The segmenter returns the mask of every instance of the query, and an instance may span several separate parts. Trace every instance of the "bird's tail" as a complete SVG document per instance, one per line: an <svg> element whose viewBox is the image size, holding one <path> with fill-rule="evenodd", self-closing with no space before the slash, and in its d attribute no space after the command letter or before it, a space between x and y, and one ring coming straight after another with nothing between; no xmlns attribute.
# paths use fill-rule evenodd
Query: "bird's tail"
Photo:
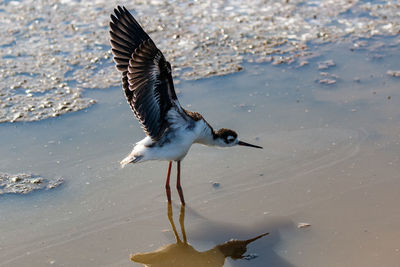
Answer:
<svg viewBox="0 0 400 267"><path fill-rule="evenodd" d="M122 168L124 168L127 164L132 163L136 163L140 161L143 157L144 156L138 155L139 156L130 155L126 157L120 162Z"/></svg>

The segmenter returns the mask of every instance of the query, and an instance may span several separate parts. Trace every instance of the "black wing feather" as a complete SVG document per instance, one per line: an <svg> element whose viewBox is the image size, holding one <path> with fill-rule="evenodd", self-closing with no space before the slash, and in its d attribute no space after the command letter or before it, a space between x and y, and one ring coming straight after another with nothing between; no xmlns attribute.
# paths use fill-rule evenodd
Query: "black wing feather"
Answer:
<svg viewBox="0 0 400 267"><path fill-rule="evenodd" d="M143 29L125 7L118 6L114 11L115 15L111 15L110 34L112 50L117 69L122 72L122 84L127 100L146 133L149 136L156 141L160 139L168 126L168 122L165 118L168 111L174 106L179 106L173 84L171 73L171 66L165 59L162 53Z"/></svg>

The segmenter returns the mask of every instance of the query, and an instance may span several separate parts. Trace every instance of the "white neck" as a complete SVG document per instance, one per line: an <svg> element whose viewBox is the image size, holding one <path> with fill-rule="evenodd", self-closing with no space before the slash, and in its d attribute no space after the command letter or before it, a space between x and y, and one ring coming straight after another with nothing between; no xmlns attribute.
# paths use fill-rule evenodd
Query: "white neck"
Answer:
<svg viewBox="0 0 400 267"><path fill-rule="evenodd" d="M212 146L216 145L216 140L214 139L213 130L203 119L200 120L195 123L197 124L196 127L197 137L194 142L210 146Z"/></svg>

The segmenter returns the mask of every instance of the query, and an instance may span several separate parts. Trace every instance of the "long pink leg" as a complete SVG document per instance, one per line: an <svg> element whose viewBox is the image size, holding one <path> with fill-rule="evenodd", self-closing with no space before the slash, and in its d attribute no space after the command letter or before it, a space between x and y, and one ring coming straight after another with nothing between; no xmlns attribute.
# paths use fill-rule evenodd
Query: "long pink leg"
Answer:
<svg viewBox="0 0 400 267"><path fill-rule="evenodd" d="M170 184L170 176L172 164L172 161L169 161L169 164L167 174L165 187L166 191L167 198L169 203L171 203L171 192L169 182Z"/></svg>
<svg viewBox="0 0 400 267"><path fill-rule="evenodd" d="M182 189L180 179L180 161L177 161L177 182L176 187L178 191L179 195L182 205L185 205L185 203Z"/></svg>

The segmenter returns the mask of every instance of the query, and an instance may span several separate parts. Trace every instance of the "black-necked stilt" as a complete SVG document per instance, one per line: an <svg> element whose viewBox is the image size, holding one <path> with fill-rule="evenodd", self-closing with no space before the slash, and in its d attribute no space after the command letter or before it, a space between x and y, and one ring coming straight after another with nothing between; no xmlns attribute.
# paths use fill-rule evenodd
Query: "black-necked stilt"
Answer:
<svg viewBox="0 0 400 267"><path fill-rule="evenodd" d="M171 196L169 183L172 161L177 161L177 188L182 204L185 204L180 181L180 161L185 157L193 142L211 146L228 147L239 145L258 148L262 147L239 141L235 131L223 128L215 131L203 117L198 113L186 110L180 105L175 92L171 72L171 66L151 39L125 7L118 6L114 11L116 16L111 15L110 32L112 50L117 69L122 73L122 85L129 104L147 136L136 144L130 154L120 162L123 167L129 163L137 163L149 160L164 160L169 161L166 183L167 202L171 202Z"/></svg>

